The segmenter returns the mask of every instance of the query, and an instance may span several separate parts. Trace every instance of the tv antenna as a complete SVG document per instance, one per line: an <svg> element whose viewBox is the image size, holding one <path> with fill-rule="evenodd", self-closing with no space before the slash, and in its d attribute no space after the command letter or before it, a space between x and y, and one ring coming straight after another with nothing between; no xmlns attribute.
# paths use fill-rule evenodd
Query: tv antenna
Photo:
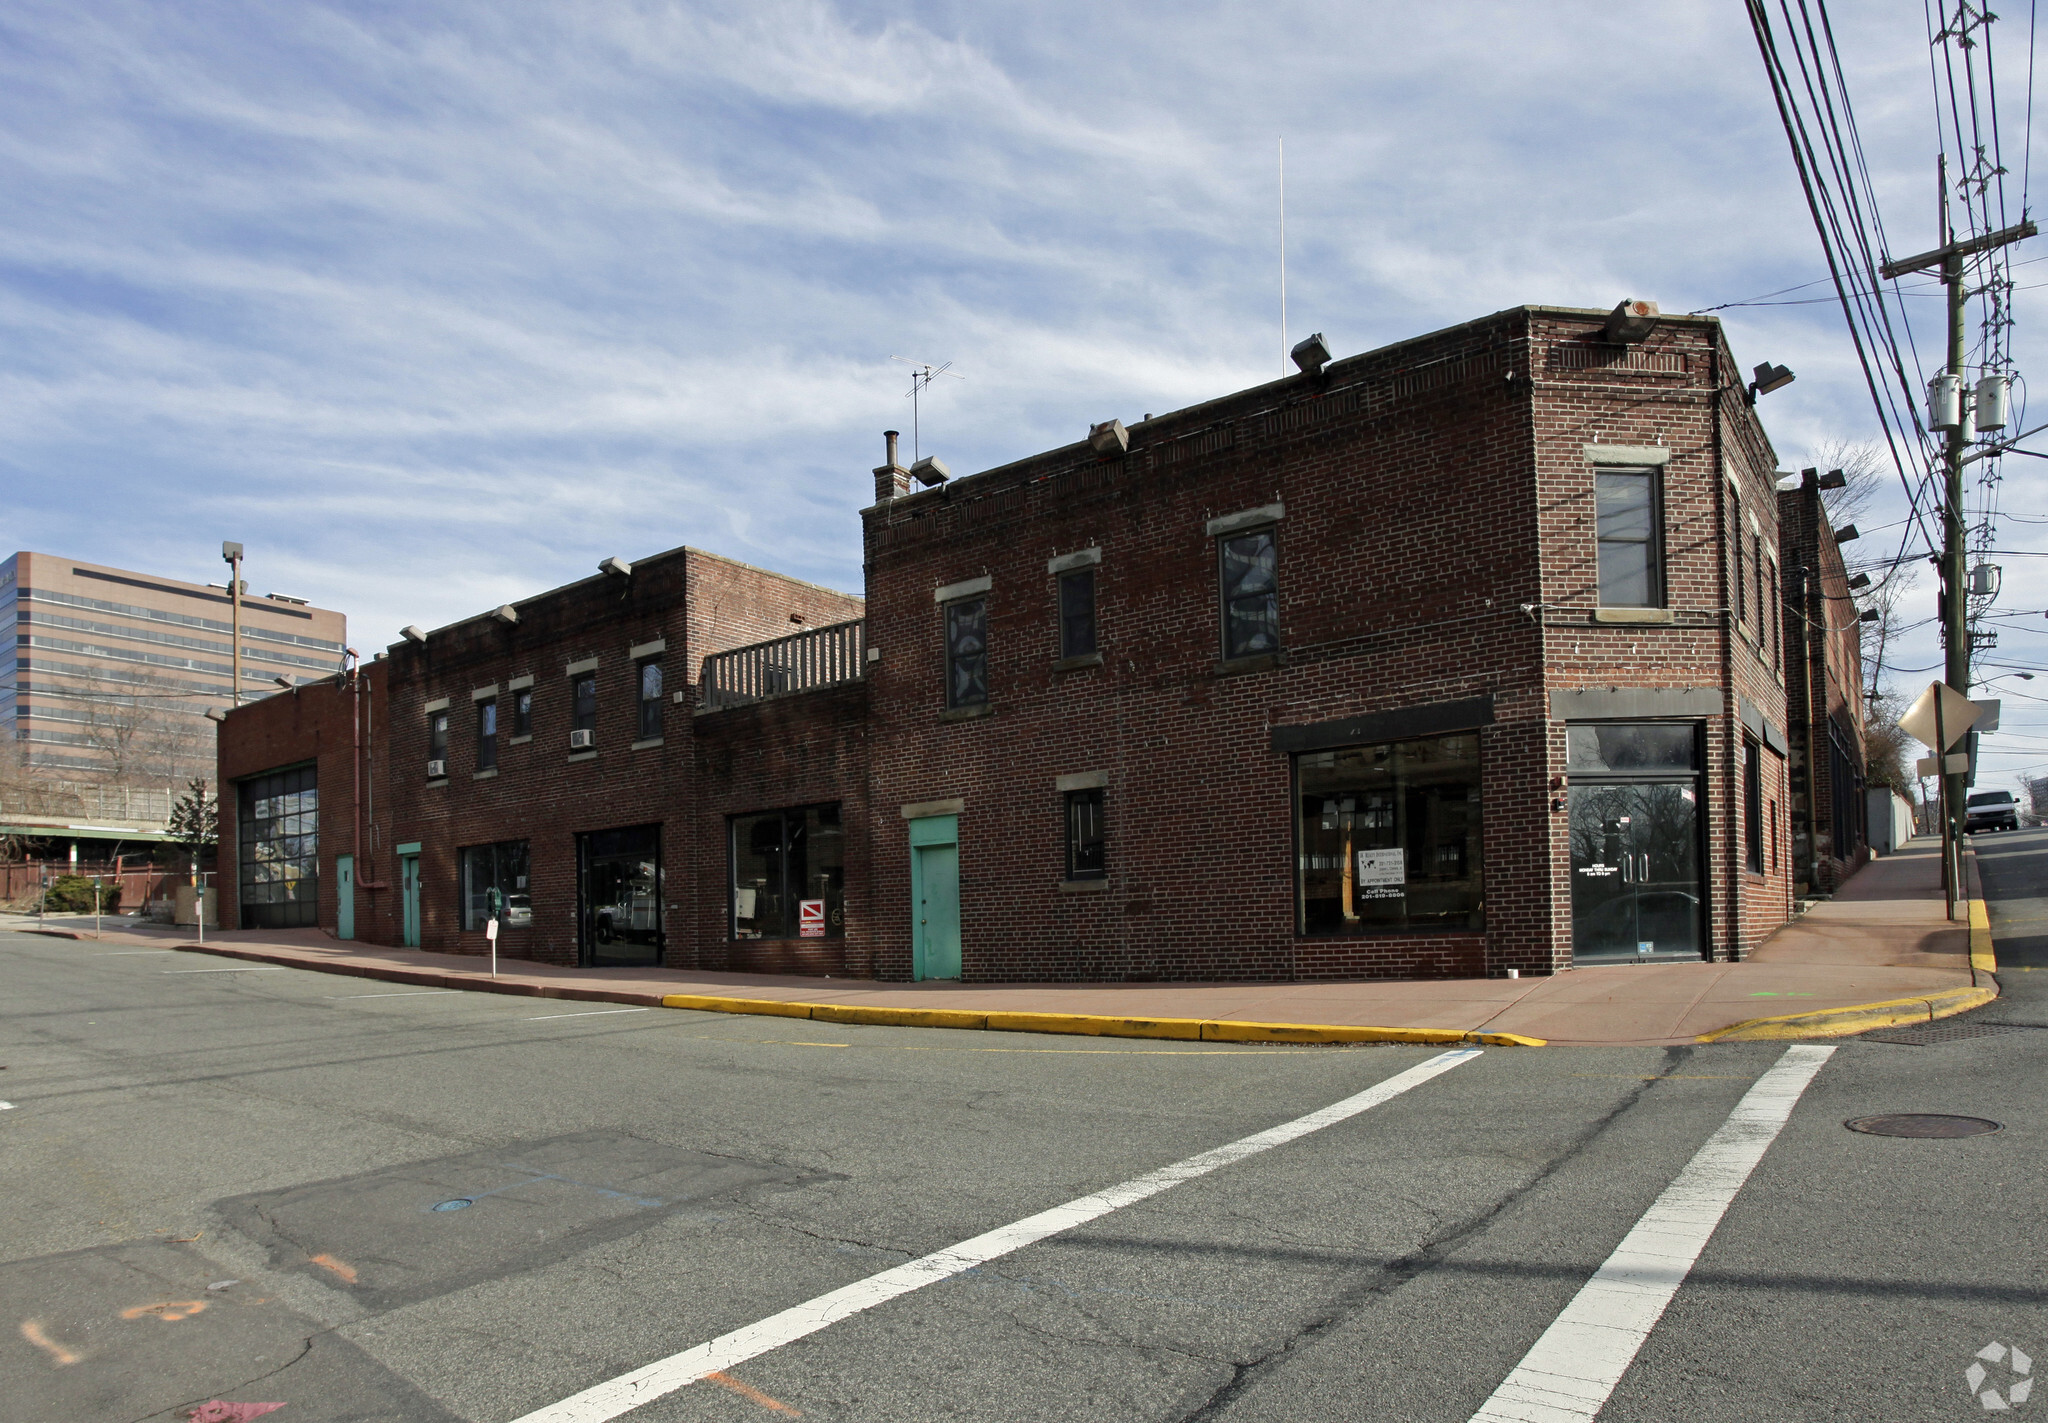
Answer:
<svg viewBox="0 0 2048 1423"><path fill-rule="evenodd" d="M913 367L911 388L906 397L913 399L913 463L921 457L921 438L919 426L919 408L921 392L941 376L965 380L965 376L950 369L953 363L947 362L936 366L892 355L891 359Z"/></svg>

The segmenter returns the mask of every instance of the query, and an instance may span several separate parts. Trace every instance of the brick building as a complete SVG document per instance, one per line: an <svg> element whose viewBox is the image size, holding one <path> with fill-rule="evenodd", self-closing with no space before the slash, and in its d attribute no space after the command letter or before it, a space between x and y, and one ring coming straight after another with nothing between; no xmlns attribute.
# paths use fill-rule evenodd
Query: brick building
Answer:
<svg viewBox="0 0 2048 1423"><path fill-rule="evenodd" d="M936 463L901 469L891 439L863 520L866 602L681 549L393 647L372 864L400 886L395 924L358 917L358 933L435 948L480 952L495 889L505 952L556 961L978 979L1288 979L1549 972L1575 963L1740 957L1790 913L1786 707L1774 460L1716 321L1523 307L1335 363L1305 342L1304 373L952 481ZM284 738L236 769L271 771L305 749Z"/></svg>
<svg viewBox="0 0 2048 1423"><path fill-rule="evenodd" d="M1806 469L1797 487L1779 491L1777 496L1787 588L1783 611L1785 637L1794 652L1786 689L1789 738L1791 846L1796 894L1828 894L1869 857L1865 785L1867 763L1859 613L1853 600L1839 540L1825 513L1817 469ZM1839 532L1843 539L1856 537L1850 525Z"/></svg>

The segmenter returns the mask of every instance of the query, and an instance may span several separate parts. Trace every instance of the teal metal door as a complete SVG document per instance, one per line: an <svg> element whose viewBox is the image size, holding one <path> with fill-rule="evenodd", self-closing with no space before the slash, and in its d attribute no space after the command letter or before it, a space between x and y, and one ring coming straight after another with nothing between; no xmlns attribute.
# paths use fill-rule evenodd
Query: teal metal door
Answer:
<svg viewBox="0 0 2048 1423"><path fill-rule="evenodd" d="M913 821L910 828L913 863L913 976L917 979L960 979L962 972L957 816L940 816Z"/></svg>
<svg viewBox="0 0 2048 1423"><path fill-rule="evenodd" d="M415 949L420 946L420 884L419 855L400 855L400 866L403 945Z"/></svg>
<svg viewBox="0 0 2048 1423"><path fill-rule="evenodd" d="M355 889L354 860L352 855L341 855L336 858L337 903L337 939L350 940L355 937L354 919L355 915L354 893Z"/></svg>

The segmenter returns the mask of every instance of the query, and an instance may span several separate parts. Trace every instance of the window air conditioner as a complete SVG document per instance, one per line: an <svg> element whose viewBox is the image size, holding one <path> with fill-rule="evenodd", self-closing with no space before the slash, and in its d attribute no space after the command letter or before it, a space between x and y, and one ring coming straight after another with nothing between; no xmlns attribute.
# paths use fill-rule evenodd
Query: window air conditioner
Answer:
<svg viewBox="0 0 2048 1423"><path fill-rule="evenodd" d="M587 729L577 729L570 732L570 747L572 751L590 749L594 746L594 731Z"/></svg>
<svg viewBox="0 0 2048 1423"><path fill-rule="evenodd" d="M427 761L427 775L429 779L435 779L446 778L446 760L437 759Z"/></svg>

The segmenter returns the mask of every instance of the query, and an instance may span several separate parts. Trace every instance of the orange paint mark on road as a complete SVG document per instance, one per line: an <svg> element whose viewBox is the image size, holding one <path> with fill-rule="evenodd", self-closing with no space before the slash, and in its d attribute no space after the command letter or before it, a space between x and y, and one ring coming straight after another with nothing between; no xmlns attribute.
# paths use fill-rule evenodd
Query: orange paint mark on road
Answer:
<svg viewBox="0 0 2048 1423"><path fill-rule="evenodd" d="M188 1300L184 1301L161 1302L129 1308L121 1312L121 1318L132 1320L147 1316L153 1316L164 1322L178 1322L205 1310L209 1306L205 1300Z"/></svg>
<svg viewBox="0 0 2048 1423"><path fill-rule="evenodd" d="M348 1283L353 1284L358 1281L358 1273L355 1268L331 1255L323 1253L309 1257L311 1262L334 1273Z"/></svg>
<svg viewBox="0 0 2048 1423"><path fill-rule="evenodd" d="M23 1338L37 1347L44 1350L51 1356L54 1366L65 1367L79 1362L81 1357L48 1338L38 1320L27 1320L20 1325L20 1332Z"/></svg>
<svg viewBox="0 0 2048 1423"><path fill-rule="evenodd" d="M803 1417L800 1411L756 1389L727 1373L714 1372L705 1375L704 1379L726 1388L769 1410L794 1418Z"/></svg>

